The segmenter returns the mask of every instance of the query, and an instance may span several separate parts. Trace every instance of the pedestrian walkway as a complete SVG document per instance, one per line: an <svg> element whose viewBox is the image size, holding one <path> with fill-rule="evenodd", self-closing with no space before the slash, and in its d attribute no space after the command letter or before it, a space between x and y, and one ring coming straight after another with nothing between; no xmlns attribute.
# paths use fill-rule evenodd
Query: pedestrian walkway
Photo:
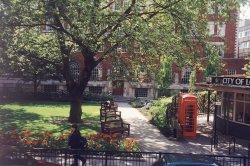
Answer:
<svg viewBox="0 0 250 166"><path fill-rule="evenodd" d="M137 109L133 108L127 103L119 102L118 105L118 110L122 112L122 117L124 121L131 124L131 137L136 138L138 141L142 151L149 152L158 152L181 153L205 154L221 154L228 155L228 141L225 139L223 143L224 136L223 138L216 149L211 152L211 130L212 132L211 123L206 123L206 117L199 118L198 123L199 129L197 138L186 138L180 141L170 140L162 134L160 132L155 126L149 123L149 122ZM236 147L236 153L231 154L238 155L247 155L247 148L237 144ZM222 138L220 135L219 138Z"/></svg>

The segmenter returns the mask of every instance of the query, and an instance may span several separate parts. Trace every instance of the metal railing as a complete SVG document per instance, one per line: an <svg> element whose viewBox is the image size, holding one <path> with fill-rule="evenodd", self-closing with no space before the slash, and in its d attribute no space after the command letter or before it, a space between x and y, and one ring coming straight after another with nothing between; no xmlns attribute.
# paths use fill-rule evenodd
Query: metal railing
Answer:
<svg viewBox="0 0 250 166"><path fill-rule="evenodd" d="M250 159L250 142L248 145L248 156Z"/></svg>
<svg viewBox="0 0 250 166"><path fill-rule="evenodd" d="M147 152L131 152L109 151L74 151L67 149L22 149L17 152L13 153L11 159L25 158L32 162L38 161L41 163L45 163L51 165L56 165L67 166L73 164L74 160L73 155L75 154L79 154L86 159L86 166L123 166L127 165L134 166L151 166L163 156L171 153ZM225 166L250 166L250 158L246 157L234 156L210 155L198 155L194 155L200 157L205 156L210 158L220 165ZM77 161L81 164L81 161ZM30 163L34 165L34 163Z"/></svg>
<svg viewBox="0 0 250 166"><path fill-rule="evenodd" d="M235 137L231 137L229 141L229 149L228 153L230 156L232 149L235 153L235 147L236 141ZM232 145L233 145L233 146L232 147Z"/></svg>
<svg viewBox="0 0 250 166"><path fill-rule="evenodd" d="M212 153L214 147L214 149L217 148L219 139L217 134L214 134L211 138L211 151Z"/></svg>

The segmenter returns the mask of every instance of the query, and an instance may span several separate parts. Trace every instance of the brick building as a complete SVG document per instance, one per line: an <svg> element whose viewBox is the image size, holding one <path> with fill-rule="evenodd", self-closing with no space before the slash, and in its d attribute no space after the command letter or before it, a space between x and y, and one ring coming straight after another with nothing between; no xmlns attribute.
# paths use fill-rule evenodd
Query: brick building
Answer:
<svg viewBox="0 0 250 166"><path fill-rule="evenodd" d="M207 30L208 28L208 34L211 38L210 42L219 48L219 55L224 65L223 69L220 71L219 75L228 75L243 74L246 72L242 69L246 63L248 63L244 56L240 56L238 53L237 32L242 30L242 28L237 26L239 25L238 20L238 13L235 11L231 11L231 13L237 15L228 22L224 23L220 23L212 16L215 14L213 10L209 10L208 19ZM170 87L170 89L178 90L187 91L189 87L189 78L191 73L191 69L182 69L174 67L173 71L174 83ZM196 83L202 82L205 80L204 76L204 72L197 70L197 76ZM206 58L203 59L203 65L207 64L206 63ZM200 55L203 56L205 55Z"/></svg>
<svg viewBox="0 0 250 166"><path fill-rule="evenodd" d="M239 21L238 36L237 47L238 45L237 53L237 57L244 58L248 57L250 54L250 19L244 19Z"/></svg>

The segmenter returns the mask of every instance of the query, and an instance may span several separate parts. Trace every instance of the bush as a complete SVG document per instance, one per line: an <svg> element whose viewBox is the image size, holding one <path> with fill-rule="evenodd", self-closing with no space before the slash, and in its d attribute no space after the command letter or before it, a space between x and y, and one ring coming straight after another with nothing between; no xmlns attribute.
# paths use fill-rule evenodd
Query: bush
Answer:
<svg viewBox="0 0 250 166"><path fill-rule="evenodd" d="M151 102L151 100L147 98L138 98L134 99L134 100L130 102L131 106L135 108L141 108L145 106L149 103Z"/></svg>
<svg viewBox="0 0 250 166"><path fill-rule="evenodd" d="M166 123L167 123L166 119L166 115L167 105L169 103L171 103L172 99L172 97L165 98L165 97L163 98L159 98L159 99L154 101L153 106L149 109L151 110L149 110L152 116L152 118L151 122L160 129L162 130L162 129L166 128Z"/></svg>

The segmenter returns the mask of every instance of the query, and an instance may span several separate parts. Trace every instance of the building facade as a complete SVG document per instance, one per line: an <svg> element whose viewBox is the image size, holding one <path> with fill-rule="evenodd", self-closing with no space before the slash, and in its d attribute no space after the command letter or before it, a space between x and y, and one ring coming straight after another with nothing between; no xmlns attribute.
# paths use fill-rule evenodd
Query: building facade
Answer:
<svg viewBox="0 0 250 166"><path fill-rule="evenodd" d="M245 31L242 27L238 27L239 21L237 11L230 11L231 13L237 15L228 22L218 21L213 15L215 14L213 10L209 10L207 27L208 31L208 35L210 36L210 43L218 47L219 51L219 57L224 65L224 66L218 75L227 75L244 74L245 72L243 69L244 65L248 63L246 56L239 54L238 49L238 41L246 41L250 37L244 37L244 39L239 38L240 40L237 39L238 35L237 36L238 31L243 37L243 30L245 36L248 32L245 27ZM186 69L174 67L173 70L174 83L170 87L170 89L177 89L183 91L187 91L189 87L189 81L190 75L192 71L191 68L184 68ZM204 71L196 70L196 83L205 81ZM206 59L205 55L201 55L204 59L202 62L203 66L205 67L207 59ZM241 48L240 52L244 51ZM246 43L243 44L247 45ZM250 44L249 49L250 51ZM250 36L250 30L249 34Z"/></svg>
<svg viewBox="0 0 250 166"><path fill-rule="evenodd" d="M239 21L238 35L238 39L237 43L238 47L237 53L237 57L242 58L246 58L250 56L250 19L244 19Z"/></svg>
<svg viewBox="0 0 250 166"><path fill-rule="evenodd" d="M250 78L242 75L230 75L226 76L212 77L210 81L206 83L197 83L196 86L197 89L212 91L216 91L216 101L221 104L216 105L216 120L215 118L216 124L216 130L218 130L225 134L234 136L248 140L250 140L250 132L246 132L250 130Z"/></svg>

